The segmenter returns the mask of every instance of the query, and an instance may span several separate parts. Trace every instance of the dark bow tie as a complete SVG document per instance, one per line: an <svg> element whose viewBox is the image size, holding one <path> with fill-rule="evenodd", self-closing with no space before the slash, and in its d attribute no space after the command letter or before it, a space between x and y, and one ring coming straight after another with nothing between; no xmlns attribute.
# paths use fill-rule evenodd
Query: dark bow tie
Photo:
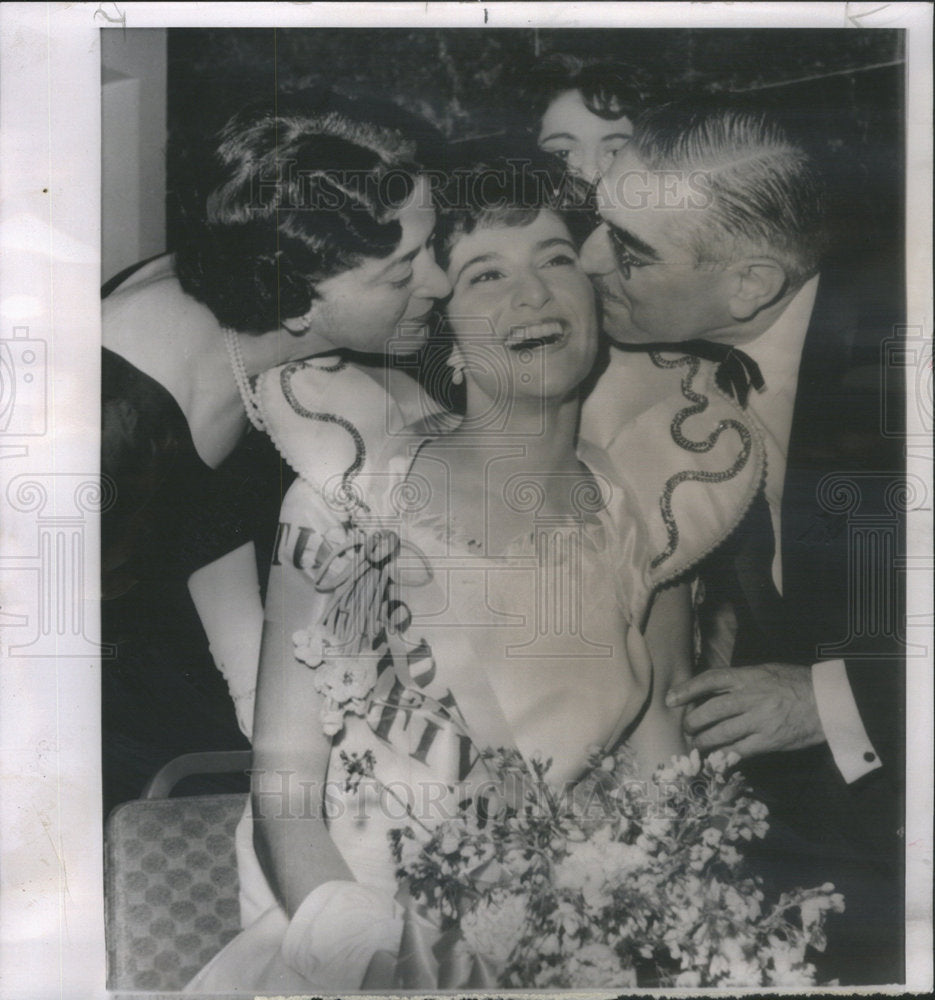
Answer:
<svg viewBox="0 0 935 1000"><path fill-rule="evenodd" d="M625 350L653 352L660 351L689 354L718 364L715 376L716 383L721 390L735 398L741 407L746 408L751 386L761 392L766 386L758 364L742 350L729 345L699 339L674 343L620 344Z"/></svg>

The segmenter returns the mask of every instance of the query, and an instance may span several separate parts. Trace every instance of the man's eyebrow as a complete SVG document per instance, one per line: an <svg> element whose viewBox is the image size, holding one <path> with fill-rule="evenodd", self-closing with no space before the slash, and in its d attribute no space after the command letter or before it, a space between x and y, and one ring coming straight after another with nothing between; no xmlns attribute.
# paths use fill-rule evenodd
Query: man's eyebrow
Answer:
<svg viewBox="0 0 935 1000"><path fill-rule="evenodd" d="M615 132L611 133L608 133L601 136L601 141L605 141L613 139L620 139L631 140L633 136L632 132L628 133L622 132Z"/></svg>
<svg viewBox="0 0 935 1000"><path fill-rule="evenodd" d="M650 246L626 230L616 226L608 221L607 225L612 238L616 243L624 245L626 248L635 250L638 253L654 260L660 259L657 252Z"/></svg>
<svg viewBox="0 0 935 1000"><path fill-rule="evenodd" d="M552 140L561 139L567 139L573 141L577 141L577 137L571 133L565 132L559 132L557 133L553 133L539 140L540 143L544 143Z"/></svg>

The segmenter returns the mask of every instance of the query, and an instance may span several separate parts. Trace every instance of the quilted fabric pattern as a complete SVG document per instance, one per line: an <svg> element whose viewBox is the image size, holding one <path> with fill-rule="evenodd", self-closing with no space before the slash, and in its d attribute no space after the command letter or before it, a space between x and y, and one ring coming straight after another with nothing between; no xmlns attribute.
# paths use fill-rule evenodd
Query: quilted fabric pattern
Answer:
<svg viewBox="0 0 935 1000"><path fill-rule="evenodd" d="M246 795L234 794L130 801L116 808L108 820L105 843L107 892L106 905L109 989L180 990L240 929L238 893L239 886L234 849L234 831L244 809Z"/></svg>

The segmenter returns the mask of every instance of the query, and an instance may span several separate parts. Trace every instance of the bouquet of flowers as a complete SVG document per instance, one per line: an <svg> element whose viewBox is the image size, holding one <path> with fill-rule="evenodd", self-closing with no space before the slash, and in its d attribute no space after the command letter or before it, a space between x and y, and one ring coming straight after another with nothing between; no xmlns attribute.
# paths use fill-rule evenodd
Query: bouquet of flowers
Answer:
<svg viewBox="0 0 935 1000"><path fill-rule="evenodd" d="M398 877L406 883L411 898L443 933L457 938L458 948L483 961L501 987L550 988L617 988L628 985L673 987L800 986L815 982L815 968L806 960L806 948L825 949L825 915L843 909L843 897L831 885L790 891L767 903L759 880L747 872L740 847L768 831L766 806L746 795L742 777L732 769L737 757L716 751L703 761L696 750L657 770L650 782L638 780L626 747L610 755L595 749L587 777L566 793L559 793L546 782L550 761L537 759L528 765L515 750L487 751L484 755L498 793L485 809L468 808L429 831L415 824L391 831Z"/></svg>
<svg viewBox="0 0 935 1000"><path fill-rule="evenodd" d="M577 989L634 986L689 987L801 986L814 984L816 973L806 950L825 948L824 923L829 912L843 910L844 901L831 884L795 889L770 899L745 864L741 848L768 831L766 807L748 795L735 758L718 751L702 760L697 750L658 769L650 781L640 780L626 745L610 754L596 747L583 780L560 790L547 780L550 760L526 760L514 749L479 750L484 794L469 795L462 808L429 826L376 774L373 750L340 753L348 793L374 783L403 807L411 822L392 831L391 844L403 893L408 896L394 985L420 988L426 985ZM329 604L316 621L293 635L294 656L315 672L315 686L322 698L321 725L326 735L339 736L351 715L369 722L377 740L384 708L422 715L477 746L451 707L427 696L418 678L435 672L430 646L404 640L408 609L391 595L390 568L402 544L393 531L365 535L352 526L325 538L308 567ZM468 786L451 786L449 792L466 795ZM369 615L362 627L358 609Z"/></svg>

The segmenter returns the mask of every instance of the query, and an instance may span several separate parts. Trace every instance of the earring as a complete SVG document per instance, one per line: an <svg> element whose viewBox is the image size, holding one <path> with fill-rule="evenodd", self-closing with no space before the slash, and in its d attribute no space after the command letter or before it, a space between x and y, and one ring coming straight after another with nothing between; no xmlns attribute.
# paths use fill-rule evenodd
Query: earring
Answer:
<svg viewBox="0 0 935 1000"><path fill-rule="evenodd" d="M308 332L311 326L311 311L300 317L293 317L282 320L282 326L293 336L298 337L302 336Z"/></svg>
<svg viewBox="0 0 935 1000"><path fill-rule="evenodd" d="M456 385L461 385L464 380L464 370L466 366L465 360L458 345L454 345L445 363L452 369L452 382Z"/></svg>

